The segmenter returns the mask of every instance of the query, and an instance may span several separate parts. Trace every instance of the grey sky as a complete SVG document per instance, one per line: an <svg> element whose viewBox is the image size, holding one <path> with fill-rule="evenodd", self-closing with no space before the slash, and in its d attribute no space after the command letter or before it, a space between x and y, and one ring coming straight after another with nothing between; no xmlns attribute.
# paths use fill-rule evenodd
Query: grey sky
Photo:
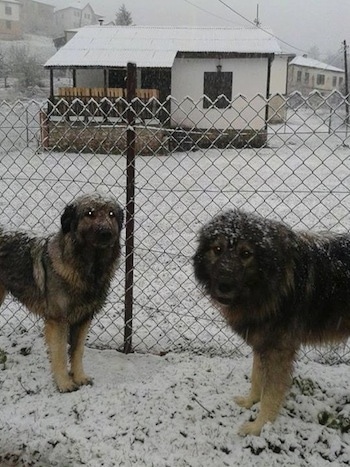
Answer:
<svg viewBox="0 0 350 467"><path fill-rule="evenodd" d="M259 2L259 14L262 28L272 28L275 35L294 46L305 51L315 45L318 46L323 56L330 53L334 54L341 51L341 43L345 38L350 44L350 0L223 0L227 5L252 21L256 16L256 7ZM249 24L217 0L85 0L93 6L95 12L105 16L106 20L111 20L115 18L115 13L123 3L131 13L135 24L140 25L173 25L234 26L249 26ZM294 49L282 43L282 48L286 51L301 54L301 50ZM54 5L59 5L60 0L56 0ZM81 4L86 2L81 0Z"/></svg>

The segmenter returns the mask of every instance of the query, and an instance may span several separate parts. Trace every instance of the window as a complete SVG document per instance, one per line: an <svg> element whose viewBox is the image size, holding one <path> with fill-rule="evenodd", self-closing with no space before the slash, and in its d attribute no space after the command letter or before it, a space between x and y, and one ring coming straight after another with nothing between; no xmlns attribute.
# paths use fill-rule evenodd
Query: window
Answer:
<svg viewBox="0 0 350 467"><path fill-rule="evenodd" d="M10 30L11 28L11 21L7 21L5 22L6 24L6 28Z"/></svg>
<svg viewBox="0 0 350 467"><path fill-rule="evenodd" d="M301 71L297 71L297 82L301 82L302 74L302 72Z"/></svg>
<svg viewBox="0 0 350 467"><path fill-rule="evenodd" d="M204 94L203 107L208 108L214 106L217 108L224 108L228 107L230 102L232 99L232 79L233 75L232 72L226 72L218 71L216 72L204 72ZM219 99L218 98L219 96L223 96Z"/></svg>
<svg viewBox="0 0 350 467"><path fill-rule="evenodd" d="M8 15L12 15L12 10L11 6L6 5L5 8L5 14Z"/></svg>
<svg viewBox="0 0 350 467"><path fill-rule="evenodd" d="M310 74L307 72L305 72L304 78L304 82L305 84L309 84L309 82Z"/></svg>
<svg viewBox="0 0 350 467"><path fill-rule="evenodd" d="M321 74L317 74L317 78L316 79L317 85L324 85L325 83L325 75Z"/></svg>
<svg viewBox="0 0 350 467"><path fill-rule="evenodd" d="M343 83L343 77L339 77L339 85L340 87Z"/></svg>

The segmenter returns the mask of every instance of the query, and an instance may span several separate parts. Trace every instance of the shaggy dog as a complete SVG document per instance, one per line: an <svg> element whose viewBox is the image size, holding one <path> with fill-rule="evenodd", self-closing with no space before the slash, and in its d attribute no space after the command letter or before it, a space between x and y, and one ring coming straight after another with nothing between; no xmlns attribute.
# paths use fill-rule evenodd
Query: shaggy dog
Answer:
<svg viewBox="0 0 350 467"><path fill-rule="evenodd" d="M199 244L194 257L194 269L196 279L217 306L231 328L253 348L253 362L250 393L245 397L238 397L234 400L242 407L250 408L260 400L260 410L255 421L246 423L240 428L240 435L259 435L264 424L276 419L291 381L294 361L298 350L302 344L312 345L344 341L350 336L350 235L322 234L294 231L284 224L238 210L232 210L219 214L200 230Z"/></svg>
<svg viewBox="0 0 350 467"><path fill-rule="evenodd" d="M100 311L105 302L111 281L120 257L120 234L123 218L123 211L115 200L96 194L81 196L66 207L61 217L61 228L59 232L46 238L31 237L24 233L10 233L0 230L0 299L2 303L6 293L10 294L35 314L43 318L45 327L45 336L51 362L52 374L60 392L69 392L93 381L84 373L82 361L85 340L92 319L96 313ZM69 344L70 364L70 373L67 368L67 343Z"/></svg>

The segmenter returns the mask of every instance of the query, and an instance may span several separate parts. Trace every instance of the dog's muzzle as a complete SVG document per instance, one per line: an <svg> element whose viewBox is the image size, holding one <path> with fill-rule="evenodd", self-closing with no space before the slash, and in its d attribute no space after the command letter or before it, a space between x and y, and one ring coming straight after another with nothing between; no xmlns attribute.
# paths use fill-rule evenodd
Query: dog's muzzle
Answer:
<svg viewBox="0 0 350 467"><path fill-rule="evenodd" d="M213 299L222 304L227 305L231 303L235 300L237 294L235 285L233 282L231 277L221 277L215 281L212 285L210 293Z"/></svg>
<svg viewBox="0 0 350 467"><path fill-rule="evenodd" d="M96 246L103 247L107 247L114 243L116 236L114 232L110 229L104 228L99 228L101 229L97 229L94 233L94 242Z"/></svg>

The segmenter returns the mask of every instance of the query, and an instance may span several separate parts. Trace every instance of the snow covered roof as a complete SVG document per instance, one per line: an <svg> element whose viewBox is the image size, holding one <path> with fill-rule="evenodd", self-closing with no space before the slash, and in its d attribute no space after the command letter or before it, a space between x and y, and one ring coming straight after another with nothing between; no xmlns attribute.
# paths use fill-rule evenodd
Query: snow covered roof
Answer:
<svg viewBox="0 0 350 467"><path fill-rule="evenodd" d="M74 0L61 0L59 3L59 5L55 6L55 11L64 10L62 9L72 8L81 10L83 9L89 4L88 1Z"/></svg>
<svg viewBox="0 0 350 467"><path fill-rule="evenodd" d="M171 67L178 52L259 53L264 54L281 53L280 47L274 36L258 28L171 27L161 26L157 27L149 26L88 26L78 30L77 34L51 58L46 62L45 67L124 67L129 62L134 62L139 67Z"/></svg>
<svg viewBox="0 0 350 467"><path fill-rule="evenodd" d="M303 66L311 68L316 68L324 70L339 72L344 72L344 70L327 64L314 59L301 56L297 56L292 60L290 61L289 65L294 65Z"/></svg>

